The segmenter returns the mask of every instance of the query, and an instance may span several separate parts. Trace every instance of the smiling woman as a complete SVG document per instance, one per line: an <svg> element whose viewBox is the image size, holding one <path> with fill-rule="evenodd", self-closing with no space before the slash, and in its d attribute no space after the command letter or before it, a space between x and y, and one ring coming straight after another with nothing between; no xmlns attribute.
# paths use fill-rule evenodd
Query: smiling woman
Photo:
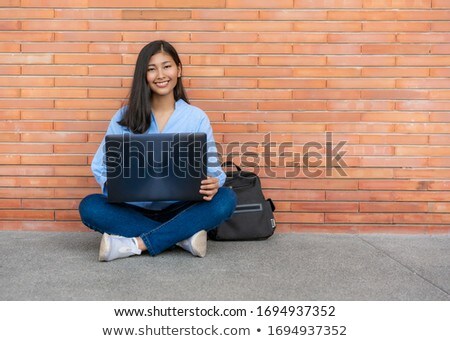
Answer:
<svg viewBox="0 0 450 341"><path fill-rule="evenodd" d="M204 257L206 253L207 231L211 230L230 217L236 207L236 196L230 188L221 188L225 181L225 175L219 164L208 164L208 177L200 183L199 193L204 197L202 202L172 202L162 201L114 204L107 201L107 190L105 156L105 140L104 138L92 162L92 170L97 181L103 189L103 194L92 194L83 199L79 207L80 215L84 224L93 230L103 233L99 254L99 261L108 261L140 254L144 250L154 256L175 245L184 249L199 257ZM200 109L189 104L181 79L182 65L179 57L173 46L167 42L159 40L148 44L141 51L137 59L128 106L119 109L110 122L106 135L131 133L138 134L183 133L206 133L207 139L208 153L217 154L212 129L207 115Z"/></svg>

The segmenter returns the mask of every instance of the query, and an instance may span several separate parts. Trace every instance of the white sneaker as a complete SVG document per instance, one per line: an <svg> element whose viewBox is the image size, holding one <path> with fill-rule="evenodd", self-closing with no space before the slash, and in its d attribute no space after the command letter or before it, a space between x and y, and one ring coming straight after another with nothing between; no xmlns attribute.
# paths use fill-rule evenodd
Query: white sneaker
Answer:
<svg viewBox="0 0 450 341"><path fill-rule="evenodd" d="M189 238L179 242L176 245L191 253L193 255L201 258L205 257L207 249L207 233L205 230L201 230Z"/></svg>
<svg viewBox="0 0 450 341"><path fill-rule="evenodd" d="M120 258L124 258L135 255L141 255L141 250L137 246L137 245L133 238L128 238L119 236L111 235L104 233L101 241L99 253L99 261L109 261Z"/></svg>

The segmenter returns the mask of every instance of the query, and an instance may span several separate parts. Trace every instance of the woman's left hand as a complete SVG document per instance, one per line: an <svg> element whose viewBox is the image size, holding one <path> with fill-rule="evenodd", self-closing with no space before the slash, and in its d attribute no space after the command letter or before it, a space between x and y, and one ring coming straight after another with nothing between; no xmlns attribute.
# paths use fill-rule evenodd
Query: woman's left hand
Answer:
<svg viewBox="0 0 450 341"><path fill-rule="evenodd" d="M219 186L219 179L214 177L209 177L208 175L207 179L201 181L200 193L204 195L203 199L207 201L211 201L216 193L218 192Z"/></svg>

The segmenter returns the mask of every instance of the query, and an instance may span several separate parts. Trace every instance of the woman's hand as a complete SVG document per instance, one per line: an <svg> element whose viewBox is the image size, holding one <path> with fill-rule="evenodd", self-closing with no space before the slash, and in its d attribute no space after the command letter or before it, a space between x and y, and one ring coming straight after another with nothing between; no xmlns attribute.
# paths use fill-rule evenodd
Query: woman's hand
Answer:
<svg viewBox="0 0 450 341"><path fill-rule="evenodd" d="M208 175L207 179L203 180L202 179L200 190L199 192L204 195L203 199L207 201L211 201L216 193L218 192L219 186L219 180L218 178L210 177Z"/></svg>

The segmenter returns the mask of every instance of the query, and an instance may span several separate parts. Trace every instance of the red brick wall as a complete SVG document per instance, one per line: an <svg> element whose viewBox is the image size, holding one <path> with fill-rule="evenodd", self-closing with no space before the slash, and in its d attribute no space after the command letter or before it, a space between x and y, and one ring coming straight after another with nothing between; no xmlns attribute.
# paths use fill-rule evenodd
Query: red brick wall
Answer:
<svg viewBox="0 0 450 341"><path fill-rule="evenodd" d="M266 194L276 200L279 231L376 232L406 232L433 233L450 231L450 56L450 0L127 0L1 0L0 5L0 229L47 230L84 230L76 209L82 196L99 191L90 171L89 164L110 119L126 98L137 53L149 41L162 38L172 42L183 56L185 82L192 102L205 110L213 122L217 140L225 146L234 141L252 141L260 143L251 150L257 152L264 166L262 141L269 132L272 143L290 142L285 151L303 153L305 144L312 141L325 145L325 132L332 132L334 145L345 140L345 175L340 175L335 169L327 176L324 158L310 157L309 169L299 168L304 159L271 157L276 167L260 170ZM305 171L318 172L319 177L309 178ZM324 154L325 149L311 148L313 152ZM285 172L298 172L296 176L287 177Z"/></svg>

